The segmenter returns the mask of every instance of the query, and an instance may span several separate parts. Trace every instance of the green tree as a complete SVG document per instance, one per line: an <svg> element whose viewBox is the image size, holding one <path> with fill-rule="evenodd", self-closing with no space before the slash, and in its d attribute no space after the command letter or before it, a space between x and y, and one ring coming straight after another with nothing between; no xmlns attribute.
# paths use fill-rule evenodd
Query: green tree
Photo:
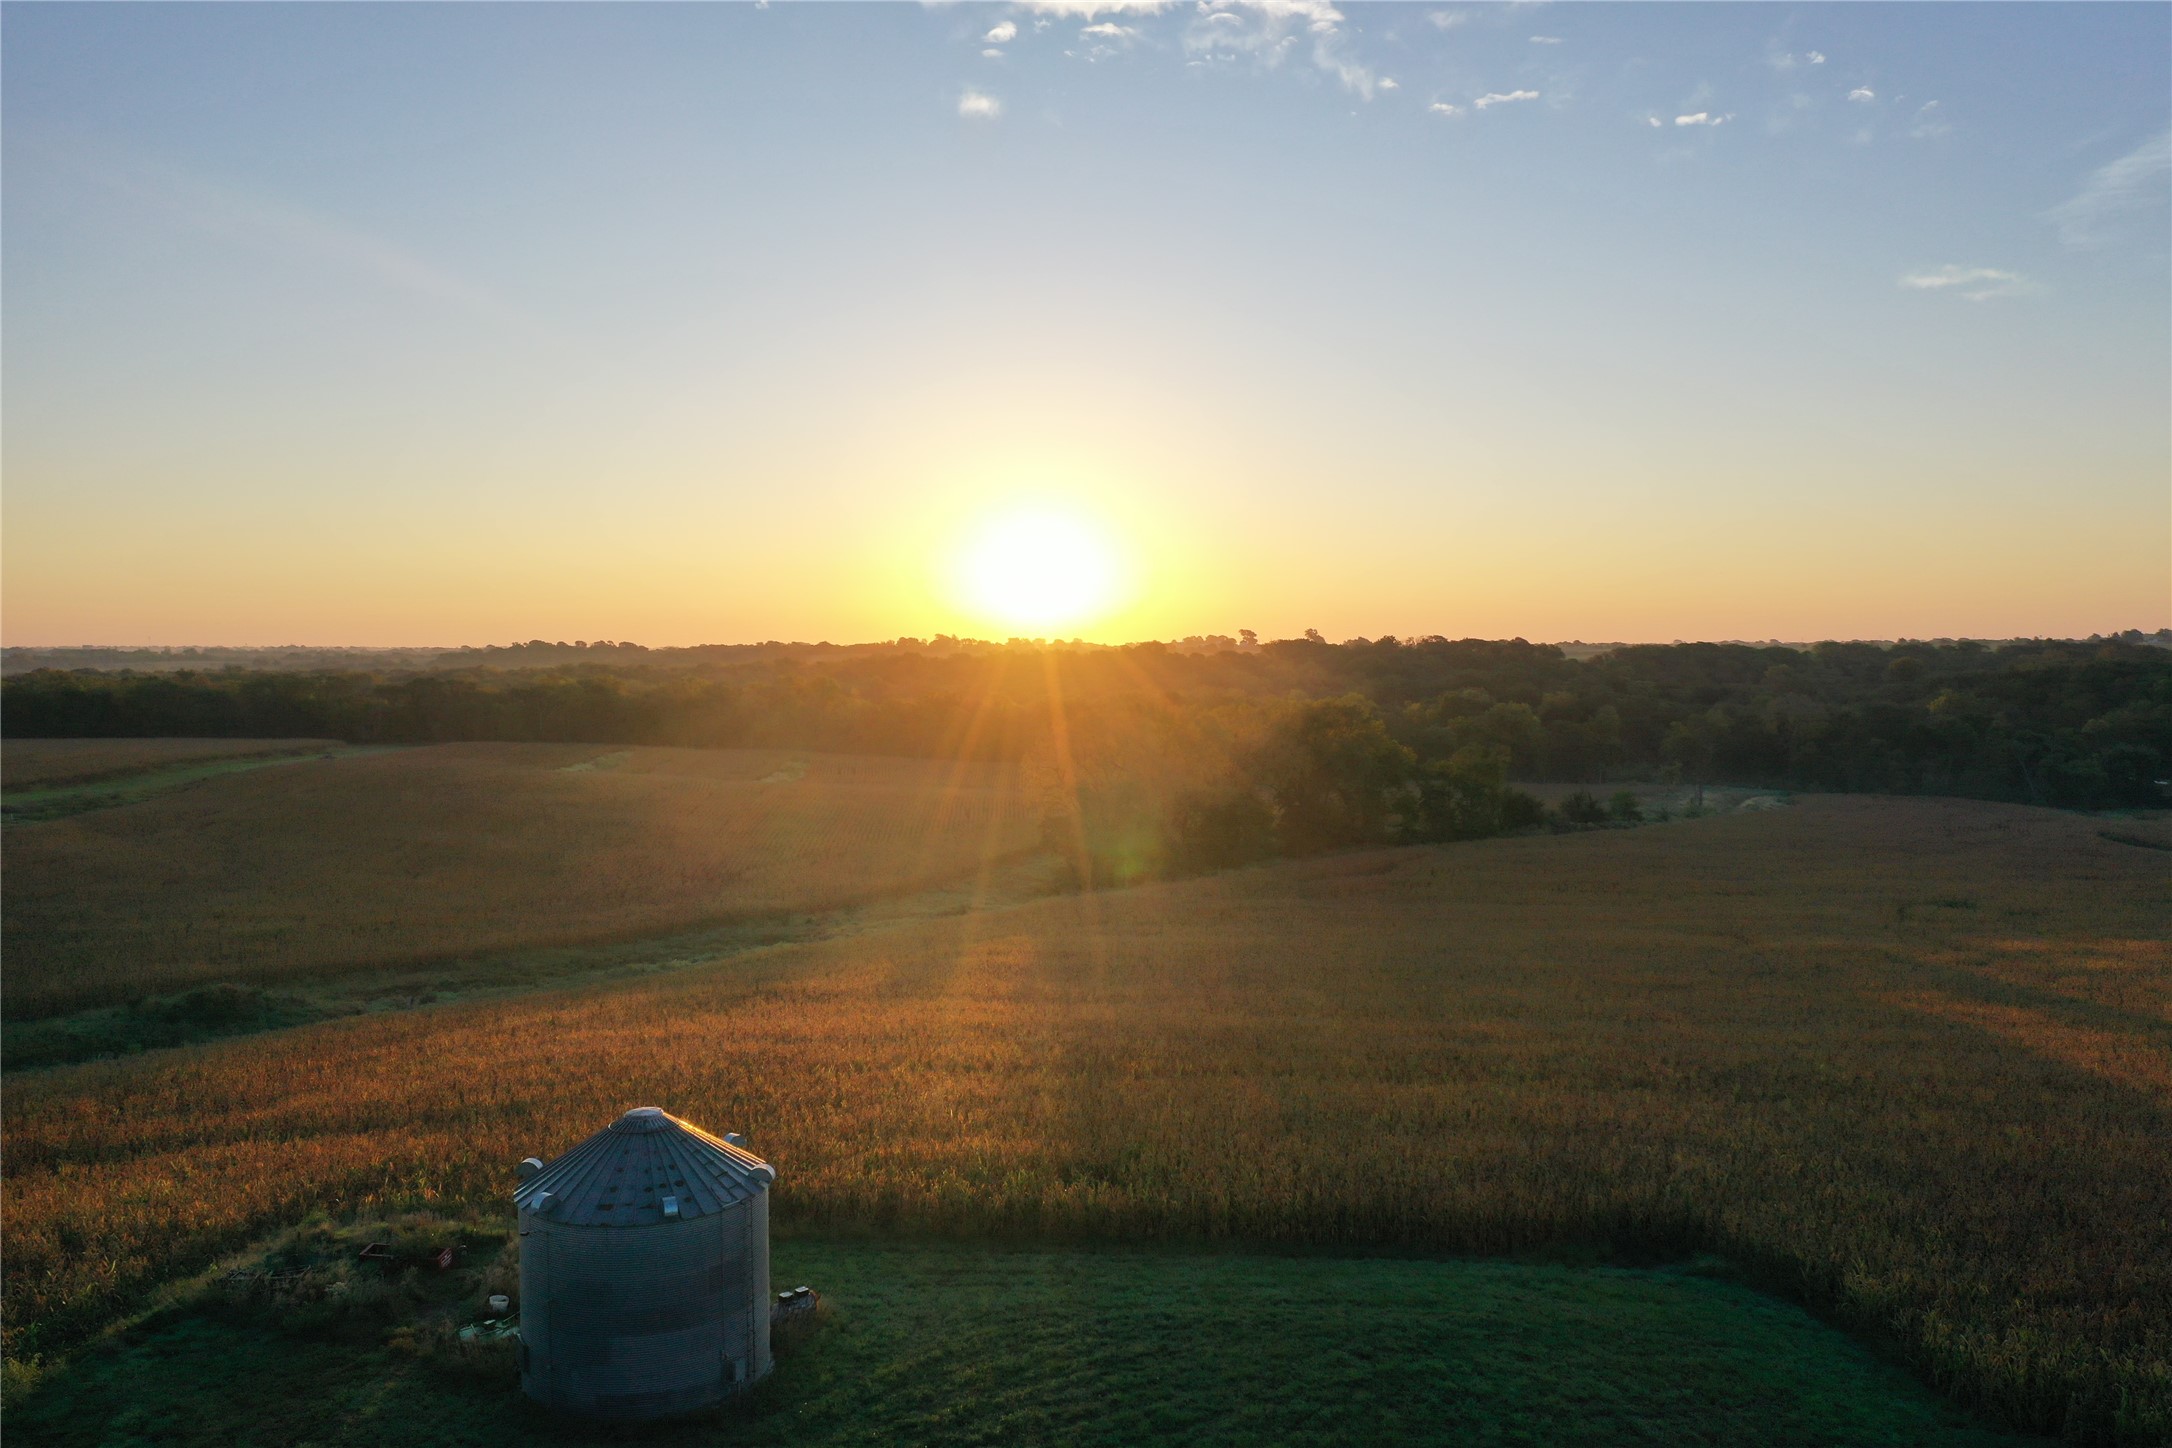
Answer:
<svg viewBox="0 0 2172 1448"><path fill-rule="evenodd" d="M1662 745L1663 757L1677 766L1694 785L1697 792L1694 807L1701 812L1704 806L1704 791L1716 754L1723 725L1710 711L1676 722L1669 727Z"/></svg>
<svg viewBox="0 0 2172 1448"><path fill-rule="evenodd" d="M1562 799L1557 807L1562 819L1573 826L1590 826L1604 823L1608 817L1606 807L1586 789L1579 788Z"/></svg>
<svg viewBox="0 0 2172 1448"><path fill-rule="evenodd" d="M1519 802L1537 803L1506 785L1508 750L1498 744L1468 744L1446 760L1429 763L1418 774L1415 806L1409 816L1406 832L1411 839L1433 841L1483 838L1531 822L1532 812Z"/></svg>
<svg viewBox="0 0 2172 1448"><path fill-rule="evenodd" d="M1171 866L1180 873L1196 873L1249 864L1271 857L1276 849L1276 821L1273 807L1257 788L1234 788L1188 795L1178 801L1172 810L1168 854Z"/></svg>
<svg viewBox="0 0 2172 1448"><path fill-rule="evenodd" d="M1354 696L1294 704L1279 718L1249 762L1248 776L1267 792L1273 804L1277 840L1285 854L1302 854L1387 839L1389 828L1415 792L1416 755L1392 738L1372 701Z"/></svg>

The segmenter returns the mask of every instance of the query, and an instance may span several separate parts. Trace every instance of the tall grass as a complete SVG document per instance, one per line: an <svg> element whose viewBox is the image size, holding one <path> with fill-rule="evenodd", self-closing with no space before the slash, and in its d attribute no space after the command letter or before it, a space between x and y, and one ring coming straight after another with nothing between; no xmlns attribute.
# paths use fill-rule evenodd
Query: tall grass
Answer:
<svg viewBox="0 0 2172 1448"><path fill-rule="evenodd" d="M6 1096L9 1352L55 1352L160 1283L307 1211L506 1210L518 1158L560 1151L631 1103L655 1102L718 1130L741 1129L779 1166L778 1221L785 1229L981 1238L1225 1240L1260 1245L1495 1254L1581 1245L1639 1257L1716 1250L1844 1324L1890 1344L1940 1388L2011 1421L2084 1441L2162 1442L2172 1427L2172 1085L2149 1068L2172 1040L2172 970L2158 854L2098 838L2091 820L2012 806L1851 798L1676 826L1343 856L940 922L741 959L715 972L396 1016L20 1078Z"/></svg>
<svg viewBox="0 0 2172 1448"><path fill-rule="evenodd" d="M449 745L234 775L178 794L11 832L3 916L8 959L0 999L16 1019L102 1005L212 981L288 982L323 973L415 964L474 952L612 939L721 919L821 909L971 875L985 861L1032 847L1040 824L1007 766L772 751L621 750L559 745Z"/></svg>

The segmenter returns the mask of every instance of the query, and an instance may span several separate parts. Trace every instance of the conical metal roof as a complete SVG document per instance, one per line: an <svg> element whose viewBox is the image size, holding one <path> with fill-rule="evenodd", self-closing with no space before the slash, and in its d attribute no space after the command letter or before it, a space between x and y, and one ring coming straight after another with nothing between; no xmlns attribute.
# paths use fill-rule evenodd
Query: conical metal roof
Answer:
<svg viewBox="0 0 2172 1448"><path fill-rule="evenodd" d="M554 1160L515 1190L516 1206L569 1226L641 1227L719 1212L766 1189L775 1178L774 1168L753 1154L656 1107L638 1107Z"/></svg>

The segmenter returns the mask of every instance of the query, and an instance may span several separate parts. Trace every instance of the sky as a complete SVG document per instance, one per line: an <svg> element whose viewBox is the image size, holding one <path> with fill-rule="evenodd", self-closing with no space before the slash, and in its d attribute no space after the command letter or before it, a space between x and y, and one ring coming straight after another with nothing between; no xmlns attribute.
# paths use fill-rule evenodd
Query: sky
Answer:
<svg viewBox="0 0 2172 1448"><path fill-rule="evenodd" d="M0 385L0 636L9 644L460 644L544 637L679 643L1045 633L1109 640L1255 631L1624 640L2076 635L2172 624L2172 15L2166 5L1367 5L1308 0L1131 5L41 5L0 7ZM1090 557L1080 612L1021 624L985 593L1054 576ZM990 571L990 540L1022 540L1023 562Z"/></svg>

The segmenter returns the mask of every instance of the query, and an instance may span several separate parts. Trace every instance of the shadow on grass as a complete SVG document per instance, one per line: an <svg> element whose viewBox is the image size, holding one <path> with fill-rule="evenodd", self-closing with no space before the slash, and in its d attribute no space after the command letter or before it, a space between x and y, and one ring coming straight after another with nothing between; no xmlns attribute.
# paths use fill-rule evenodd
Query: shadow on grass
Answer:
<svg viewBox="0 0 2172 1448"><path fill-rule="evenodd" d="M1657 1269L1534 1263L988 1248L782 1240L775 1247L775 1281L814 1284L825 1296L823 1319L746 1398L694 1418L636 1428L604 1428L553 1418L519 1396L511 1362L452 1351L409 1319L459 1313L481 1283L423 1278L402 1309L271 1311L218 1302L213 1286L56 1366L11 1405L8 1428L25 1443L87 1444L151 1441L178 1445L600 1443L893 1444L1369 1443L1986 1445L2023 1443L1961 1416L1914 1380L1795 1307L1747 1289L1711 1260Z"/></svg>

